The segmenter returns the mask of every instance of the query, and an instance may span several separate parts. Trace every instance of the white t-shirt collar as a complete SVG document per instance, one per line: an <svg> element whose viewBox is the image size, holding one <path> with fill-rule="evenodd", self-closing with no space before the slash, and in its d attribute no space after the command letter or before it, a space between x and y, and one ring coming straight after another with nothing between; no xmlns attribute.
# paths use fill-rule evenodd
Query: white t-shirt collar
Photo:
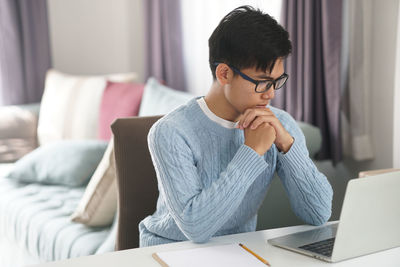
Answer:
<svg viewBox="0 0 400 267"><path fill-rule="evenodd" d="M208 107L205 101L204 97L202 97L196 100L202 110L208 118L220 125L226 128L232 129L236 128L237 122L234 122L223 119L214 114Z"/></svg>

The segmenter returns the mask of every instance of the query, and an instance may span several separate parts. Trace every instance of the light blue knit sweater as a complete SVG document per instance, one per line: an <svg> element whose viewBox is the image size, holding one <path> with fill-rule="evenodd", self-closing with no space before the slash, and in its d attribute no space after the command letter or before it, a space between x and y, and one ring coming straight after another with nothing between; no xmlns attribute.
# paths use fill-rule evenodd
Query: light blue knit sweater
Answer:
<svg viewBox="0 0 400 267"><path fill-rule="evenodd" d="M162 118L151 128L148 138L150 153L157 173L159 195L156 212L142 221L139 225L141 247L186 240L197 242L205 242L214 236L255 231L257 219L257 212L267 192L267 191L276 170L288 194L293 211L307 224L320 225L326 222L331 215L332 189L326 177L319 172L309 157L303 134L292 117L284 111L271 107L270 108L295 140L289 151L285 154L280 153L274 144L264 156L260 156L252 149L244 144L244 130L226 128L209 119L200 108L195 98L188 103Z"/></svg>

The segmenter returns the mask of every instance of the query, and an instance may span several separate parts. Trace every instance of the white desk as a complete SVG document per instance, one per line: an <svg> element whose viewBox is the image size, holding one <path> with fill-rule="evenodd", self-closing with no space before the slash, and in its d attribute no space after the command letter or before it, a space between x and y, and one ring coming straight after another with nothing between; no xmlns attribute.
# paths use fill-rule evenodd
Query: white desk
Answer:
<svg viewBox="0 0 400 267"><path fill-rule="evenodd" d="M127 267L137 266L156 267L161 267L152 257L152 253L161 251L176 250L233 243L243 243L258 254L268 260L273 267L278 267L282 266L287 267L303 267L323 266L342 267L346 266L357 267L377 266L382 267L400 267L400 247L348 260L333 264L324 262L313 258L272 246L267 243L268 239L295 232L307 230L313 228L310 226L295 226L290 227L231 235L213 238L205 244L196 244L188 241L156 246L113 252L100 255L96 255L37 265L34 267L72 267L85 267L89 266L104 267L108 266Z"/></svg>

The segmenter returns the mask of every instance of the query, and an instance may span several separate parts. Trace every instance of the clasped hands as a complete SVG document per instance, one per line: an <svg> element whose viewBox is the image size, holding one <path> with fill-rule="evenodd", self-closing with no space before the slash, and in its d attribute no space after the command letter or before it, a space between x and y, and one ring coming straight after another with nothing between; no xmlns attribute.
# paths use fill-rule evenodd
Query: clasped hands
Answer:
<svg viewBox="0 0 400 267"><path fill-rule="evenodd" d="M269 149L274 143L280 152L286 153L292 145L294 141L293 137L289 134L275 115L269 108L265 107L261 108L257 107L247 109L240 118L236 127L244 130L245 140L245 144L253 149L260 155L264 155Z"/></svg>

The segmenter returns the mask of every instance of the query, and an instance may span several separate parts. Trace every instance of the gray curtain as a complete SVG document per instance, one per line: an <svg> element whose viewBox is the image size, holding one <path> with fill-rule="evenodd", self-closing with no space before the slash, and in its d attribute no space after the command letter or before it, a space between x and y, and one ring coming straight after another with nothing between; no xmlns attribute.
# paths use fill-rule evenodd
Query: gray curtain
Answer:
<svg viewBox="0 0 400 267"><path fill-rule="evenodd" d="M185 91L185 83L183 67L183 50L181 22L180 7L180 0L145 0L145 13L147 29L146 28L147 66L147 77L153 76L170 87L178 90Z"/></svg>
<svg viewBox="0 0 400 267"><path fill-rule="evenodd" d="M290 76L288 81L284 88L277 92L272 104L287 111L297 120L308 122L320 128L323 138L322 148L316 158L321 159L332 159L335 164L342 159L342 154L340 120L340 99L341 95L340 84L340 61L341 39L342 7L342 0L283 0L282 11L282 25L288 30L293 47L292 54L285 60L286 71Z"/></svg>
<svg viewBox="0 0 400 267"><path fill-rule="evenodd" d="M50 50L47 15L47 9L46 0L0 0L0 105L21 104L39 102L43 92L45 75L51 64L50 55Z"/></svg>

